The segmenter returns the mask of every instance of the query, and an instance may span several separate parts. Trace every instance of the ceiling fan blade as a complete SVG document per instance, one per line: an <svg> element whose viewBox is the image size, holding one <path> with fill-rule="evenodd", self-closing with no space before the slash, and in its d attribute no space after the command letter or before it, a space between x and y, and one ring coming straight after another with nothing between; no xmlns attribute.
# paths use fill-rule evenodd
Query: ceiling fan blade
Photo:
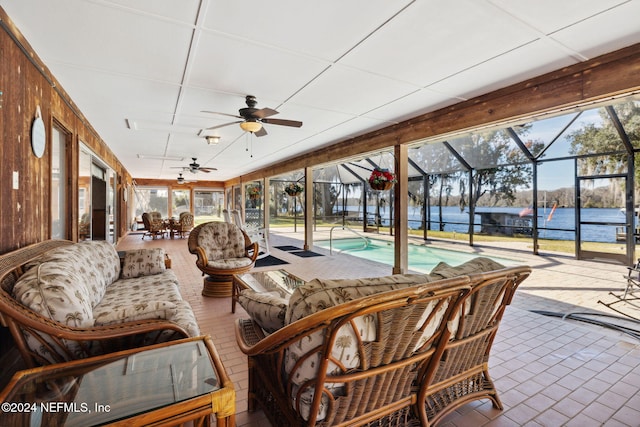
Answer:
<svg viewBox="0 0 640 427"><path fill-rule="evenodd" d="M264 123L286 126L295 127L300 127L302 126L302 122L298 121L281 119L262 119L261 121Z"/></svg>
<svg viewBox="0 0 640 427"><path fill-rule="evenodd" d="M208 173L212 171L216 171L217 169L218 168L202 167L197 169L199 170L197 171L201 171L207 173Z"/></svg>
<svg viewBox="0 0 640 427"><path fill-rule="evenodd" d="M263 108L256 111L251 114L253 117L261 119L264 118L269 117L278 113L279 112L270 108Z"/></svg>
<svg viewBox="0 0 640 427"><path fill-rule="evenodd" d="M258 131L253 134L257 137L267 136L267 132L264 127L261 127Z"/></svg>
<svg viewBox="0 0 640 427"><path fill-rule="evenodd" d="M221 115L238 118L243 118L240 116L235 114L231 114L219 112L209 111L205 110L201 110L201 112L205 113Z"/></svg>
<svg viewBox="0 0 640 427"><path fill-rule="evenodd" d="M241 121L237 121L224 124L211 127L206 128L203 130L211 130L220 128L231 125L241 123L244 121L242 119Z"/></svg>

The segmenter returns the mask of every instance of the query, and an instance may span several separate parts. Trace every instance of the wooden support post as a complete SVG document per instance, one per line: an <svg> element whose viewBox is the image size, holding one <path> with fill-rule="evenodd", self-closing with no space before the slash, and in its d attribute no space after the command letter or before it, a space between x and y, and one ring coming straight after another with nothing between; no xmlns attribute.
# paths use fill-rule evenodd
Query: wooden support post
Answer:
<svg viewBox="0 0 640 427"><path fill-rule="evenodd" d="M395 173L397 178L397 182L393 191L394 203L394 216L393 220L395 232L394 237L395 247L393 274L405 274L408 270L408 149L407 145L394 145L395 167Z"/></svg>

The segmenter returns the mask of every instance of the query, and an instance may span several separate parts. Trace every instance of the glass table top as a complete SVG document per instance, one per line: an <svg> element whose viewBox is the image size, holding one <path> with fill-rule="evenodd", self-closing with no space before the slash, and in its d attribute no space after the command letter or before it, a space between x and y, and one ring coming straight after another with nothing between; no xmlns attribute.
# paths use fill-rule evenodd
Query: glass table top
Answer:
<svg viewBox="0 0 640 427"><path fill-rule="evenodd" d="M266 271L247 273L239 275L239 279L247 286L257 292L277 292L282 298L288 298L296 288L304 284L306 282L285 270L281 269L280 270Z"/></svg>
<svg viewBox="0 0 640 427"><path fill-rule="evenodd" d="M49 425L80 426L98 425L157 409L192 398L208 394L221 388L208 349L202 341L192 341L113 358L101 358L91 363L40 372L30 373L21 378L7 400L23 413L28 412L31 426ZM0 425L2 420L3 410L0 414Z"/></svg>

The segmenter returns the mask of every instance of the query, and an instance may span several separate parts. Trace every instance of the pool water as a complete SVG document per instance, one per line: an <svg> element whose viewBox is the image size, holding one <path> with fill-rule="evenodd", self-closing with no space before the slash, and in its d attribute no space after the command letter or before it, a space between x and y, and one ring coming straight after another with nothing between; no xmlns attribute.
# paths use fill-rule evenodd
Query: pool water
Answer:
<svg viewBox="0 0 640 427"><path fill-rule="evenodd" d="M439 262L444 262L450 265L455 266L482 255L420 245L408 244L408 263L409 269L425 273L429 273ZM340 252L394 266L394 246L392 242L376 239L367 239L369 243L365 248L363 239L355 238L333 240L333 252ZM506 266L510 266L522 263L517 260L492 256L487 257ZM317 246L330 249L330 242L326 240L314 242Z"/></svg>

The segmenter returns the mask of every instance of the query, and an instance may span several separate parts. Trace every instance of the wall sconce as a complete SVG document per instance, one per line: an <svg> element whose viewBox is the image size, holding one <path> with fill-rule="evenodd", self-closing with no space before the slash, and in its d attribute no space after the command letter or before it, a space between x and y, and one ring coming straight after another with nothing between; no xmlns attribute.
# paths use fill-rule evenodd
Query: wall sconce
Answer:
<svg viewBox="0 0 640 427"><path fill-rule="evenodd" d="M215 145L219 143L220 141L220 136L206 136L205 138L208 144L211 145Z"/></svg>

